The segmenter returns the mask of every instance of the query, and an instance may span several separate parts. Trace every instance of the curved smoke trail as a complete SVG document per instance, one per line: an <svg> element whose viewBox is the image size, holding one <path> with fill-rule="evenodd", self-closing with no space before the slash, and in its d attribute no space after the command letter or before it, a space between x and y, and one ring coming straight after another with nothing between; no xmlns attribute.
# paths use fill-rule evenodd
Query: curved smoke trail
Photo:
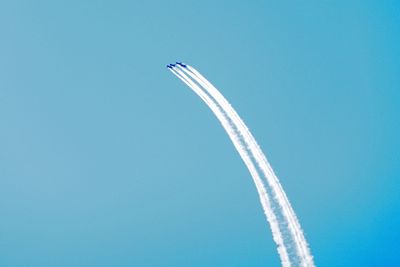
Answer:
<svg viewBox="0 0 400 267"><path fill-rule="evenodd" d="M219 107L195 84L182 74L181 70L170 70L194 91L207 104L217 117L228 134L237 150L248 168L255 183L264 210L271 227L271 232L272 230L274 240L278 245L278 252L281 258L282 264L285 266L290 266L287 252L285 247L283 244L283 239L278 226L278 221L275 215L272 211L272 208L270 203L269 196L264 187L261 179L249 155L246 150L246 146L238 136L237 132L233 125Z"/></svg>
<svg viewBox="0 0 400 267"><path fill-rule="evenodd" d="M297 218L276 176L262 151L247 127L236 112L229 103L217 89L197 71L193 68L187 65L180 63L168 65L169 69L195 92L211 109L220 121L246 165L256 185L265 214L270 225L274 241L276 242L282 265L285 266L314 266L313 260L303 233Z"/></svg>

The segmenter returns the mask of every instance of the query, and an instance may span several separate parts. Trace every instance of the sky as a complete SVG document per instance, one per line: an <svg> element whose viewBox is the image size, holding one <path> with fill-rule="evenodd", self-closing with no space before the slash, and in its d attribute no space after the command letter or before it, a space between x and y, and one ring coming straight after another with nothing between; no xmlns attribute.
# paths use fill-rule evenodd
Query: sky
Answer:
<svg viewBox="0 0 400 267"><path fill-rule="evenodd" d="M399 266L400 210L400 6L398 1L262 1L18 1L0 1L0 266L20 267L115 266L279 266L279 258L252 179L223 129L206 105L164 67L178 60L192 65L218 87L248 125L276 172L300 221L317 266Z"/></svg>

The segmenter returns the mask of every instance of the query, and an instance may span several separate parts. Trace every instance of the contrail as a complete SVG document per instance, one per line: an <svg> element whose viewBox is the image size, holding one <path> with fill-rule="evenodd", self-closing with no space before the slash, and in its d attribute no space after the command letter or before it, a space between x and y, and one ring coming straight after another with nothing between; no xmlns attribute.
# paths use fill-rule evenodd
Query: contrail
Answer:
<svg viewBox="0 0 400 267"><path fill-rule="evenodd" d="M187 65L181 64L176 65L204 88L207 92L228 115L232 119L240 134L245 141L255 159L257 164L266 178L272 189L274 195L279 205L282 210L282 214L288 222L287 225L296 247L298 255L307 263L312 259L309 249L295 214L277 178L261 150L255 140L246 126L239 116L229 103L216 88L197 71L193 68Z"/></svg>
<svg viewBox="0 0 400 267"><path fill-rule="evenodd" d="M244 123L236 112L229 103L218 90L197 71L193 68L187 65L181 63L173 64L167 66L172 72L192 89L195 93L199 95L215 114L227 132L233 143L249 170L252 176L257 188L263 208L272 231L274 241L276 242L281 260L282 266L314 266L313 260L303 233L296 216L276 176L254 138Z"/></svg>
<svg viewBox="0 0 400 267"><path fill-rule="evenodd" d="M256 169L247 151L243 142L239 137L238 134L226 116L222 111L203 90L194 83L178 69L170 70L194 91L207 104L217 117L228 134L238 152L248 168L255 183L258 192L260 196L260 200L270 225L274 240L277 244L280 257L283 266L290 266L289 259L286 249L283 242L283 238L279 229L279 225L270 203L269 197Z"/></svg>

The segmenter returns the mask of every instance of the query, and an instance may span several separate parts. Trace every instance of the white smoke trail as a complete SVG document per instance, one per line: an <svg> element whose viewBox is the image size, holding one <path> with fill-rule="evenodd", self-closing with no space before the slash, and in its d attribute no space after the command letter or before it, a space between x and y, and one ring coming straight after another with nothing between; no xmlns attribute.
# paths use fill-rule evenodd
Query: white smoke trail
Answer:
<svg viewBox="0 0 400 267"><path fill-rule="evenodd" d="M260 194L260 198L263 204L263 197L268 200L269 205L263 205L264 209L273 232L274 239L278 246L278 250L283 265L310 266L314 266L313 260L299 223L293 210L277 178L261 150L253 137L247 127L229 103L216 88L197 71L193 68L189 66L184 67L178 65L180 70L175 69L180 76L178 76L202 98L218 117L234 143L235 138L240 140L242 152L236 147L251 172L257 187L262 186L262 191L266 194ZM216 109L225 116L234 130L234 139L228 131L217 114ZM262 181L258 172L260 172L266 181ZM272 199L269 198L267 190L272 195ZM214 107L209 106L211 102L214 102ZM251 167L246 162L250 159ZM254 166L256 166L255 176L254 173ZM245 154L246 160L242 155ZM280 221L277 222L277 216ZM277 229L279 234L275 233ZM189 77L185 76L186 73Z"/></svg>
<svg viewBox="0 0 400 267"><path fill-rule="evenodd" d="M269 221L273 238L277 245L278 252L281 259L282 266L290 266L289 259L279 227L278 221L271 206L269 197L266 191L262 181L243 143L235 129L226 116L222 111L210 97L208 97L206 93L194 83L183 73L178 69L172 70L172 72L195 92L209 107L220 121L238 152L248 168L253 179L260 197L260 200L266 216Z"/></svg>
<svg viewBox="0 0 400 267"><path fill-rule="evenodd" d="M278 179L272 169L265 156L262 152L249 130L236 112L218 90L197 71L193 68L187 65L186 68L178 65L184 71L193 79L203 87L208 93L229 116L245 141L255 159L257 164L263 173L272 189L272 192L276 198L284 216L288 222L288 227L295 242L297 253L303 265L309 266L313 264L311 255L306 241L297 218L280 184Z"/></svg>

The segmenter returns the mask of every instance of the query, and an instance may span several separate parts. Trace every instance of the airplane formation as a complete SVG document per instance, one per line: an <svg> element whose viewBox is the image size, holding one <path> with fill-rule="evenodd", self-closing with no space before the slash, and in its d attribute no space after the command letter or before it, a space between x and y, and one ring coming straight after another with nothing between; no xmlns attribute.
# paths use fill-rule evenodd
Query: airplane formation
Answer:
<svg viewBox="0 0 400 267"><path fill-rule="evenodd" d="M186 65L181 62L176 62L176 64L168 64L166 67L170 69L171 69L177 65L181 66L182 67L186 67Z"/></svg>

